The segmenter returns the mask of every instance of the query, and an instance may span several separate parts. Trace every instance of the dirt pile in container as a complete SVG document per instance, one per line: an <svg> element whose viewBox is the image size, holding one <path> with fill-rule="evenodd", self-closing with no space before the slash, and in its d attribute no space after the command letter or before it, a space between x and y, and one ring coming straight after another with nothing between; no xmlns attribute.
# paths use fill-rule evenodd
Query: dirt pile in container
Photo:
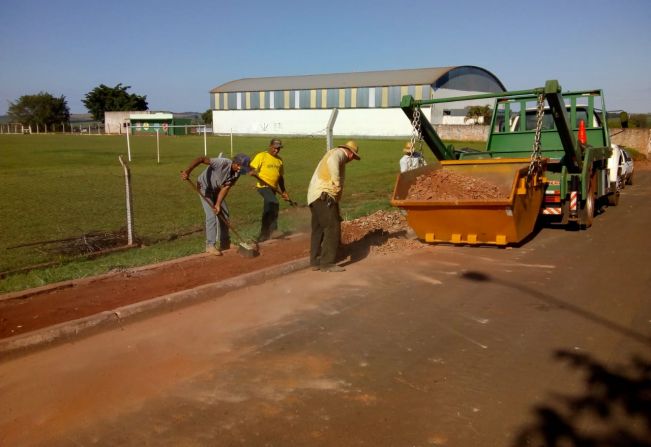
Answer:
<svg viewBox="0 0 651 447"><path fill-rule="evenodd" d="M341 227L342 231L341 238L344 250L354 258L355 252L363 249L367 253L385 254L397 252L405 249L422 247L427 246L414 238L404 215L399 211L386 211L380 210L370 215L349 221L343 221Z"/></svg>
<svg viewBox="0 0 651 447"><path fill-rule="evenodd" d="M433 201L472 200L494 200L507 199L509 195L509 191L484 179L461 174L450 170L442 169L437 169L417 177L415 181L410 187L407 195L406 200Z"/></svg>

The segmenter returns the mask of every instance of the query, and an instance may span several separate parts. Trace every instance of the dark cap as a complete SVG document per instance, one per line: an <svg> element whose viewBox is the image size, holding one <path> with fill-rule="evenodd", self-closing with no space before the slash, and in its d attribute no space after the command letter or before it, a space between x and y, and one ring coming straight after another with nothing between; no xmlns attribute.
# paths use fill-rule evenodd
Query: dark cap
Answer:
<svg viewBox="0 0 651 447"><path fill-rule="evenodd" d="M250 157L245 154L241 153L238 153L233 157L232 162L237 163L241 168L241 173L245 173L248 172L250 165Z"/></svg>
<svg viewBox="0 0 651 447"><path fill-rule="evenodd" d="M271 140L269 146L272 148L276 148L278 149L283 148L282 140L275 138Z"/></svg>

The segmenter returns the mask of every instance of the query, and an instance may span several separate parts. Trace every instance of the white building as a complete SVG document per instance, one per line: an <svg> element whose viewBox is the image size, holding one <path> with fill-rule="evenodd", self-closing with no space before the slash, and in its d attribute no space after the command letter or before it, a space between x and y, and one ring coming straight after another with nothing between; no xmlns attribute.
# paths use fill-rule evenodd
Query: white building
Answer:
<svg viewBox="0 0 651 447"><path fill-rule="evenodd" d="M323 134L333 109L339 110L333 132L338 136L403 136L411 134L411 124L399 106L403 96L408 94L419 100L498 92L506 91L503 85L490 71L474 66L446 67L282 77L249 78L228 82L211 90L211 107L213 111L213 132L219 134L233 133L259 135L312 135ZM467 103L457 102L437 105L433 107L423 107L422 112L434 124L452 124L463 123L467 106L472 105L492 104L492 99Z"/></svg>

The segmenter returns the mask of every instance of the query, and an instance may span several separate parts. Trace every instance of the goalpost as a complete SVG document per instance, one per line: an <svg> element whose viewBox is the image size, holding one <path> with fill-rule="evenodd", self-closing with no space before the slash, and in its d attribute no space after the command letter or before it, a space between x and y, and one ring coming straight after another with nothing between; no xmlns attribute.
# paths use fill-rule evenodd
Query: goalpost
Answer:
<svg viewBox="0 0 651 447"><path fill-rule="evenodd" d="M161 130L164 135L168 135L169 129L182 128L186 130L186 136L189 129L195 128L199 130L199 133L203 134L204 148L204 156L207 156L207 125L167 125L165 122L162 126L154 128L156 136L156 145L157 163L160 163L160 138ZM144 127L141 125L135 125L131 124L131 125L126 126L127 131L125 132L127 144L128 160L132 161L131 152L130 134L135 129L139 131ZM152 133L151 131L147 133Z"/></svg>

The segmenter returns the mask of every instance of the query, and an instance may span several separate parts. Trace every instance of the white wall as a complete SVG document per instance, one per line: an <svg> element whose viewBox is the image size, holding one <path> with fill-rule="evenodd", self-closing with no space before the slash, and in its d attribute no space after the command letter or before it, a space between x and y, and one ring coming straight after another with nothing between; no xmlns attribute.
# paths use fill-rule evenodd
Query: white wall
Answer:
<svg viewBox="0 0 651 447"><path fill-rule="evenodd" d="M129 115L134 112L124 111L120 111L116 112L105 112L105 120L104 125L106 134L120 134L124 132L123 124L129 120Z"/></svg>
<svg viewBox="0 0 651 447"><path fill-rule="evenodd" d="M231 131L236 134L285 135L325 135L326 127L331 114L331 110L259 110L213 111L213 132L217 134L229 134ZM389 109L339 109L337 119L333 131L335 136L379 136L402 137L411 135L412 130L410 122L402 110L397 108ZM430 114L430 108L424 108L422 112L429 120Z"/></svg>

